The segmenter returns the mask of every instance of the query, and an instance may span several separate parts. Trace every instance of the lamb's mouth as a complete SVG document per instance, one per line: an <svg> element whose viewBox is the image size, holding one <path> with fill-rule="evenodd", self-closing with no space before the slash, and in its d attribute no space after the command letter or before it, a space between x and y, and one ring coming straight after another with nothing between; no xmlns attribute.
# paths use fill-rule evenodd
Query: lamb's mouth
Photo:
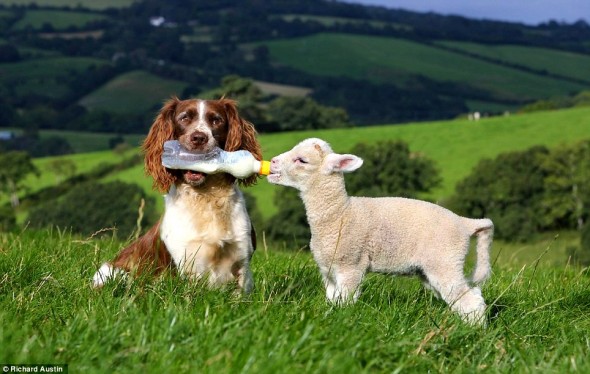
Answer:
<svg viewBox="0 0 590 374"><path fill-rule="evenodd" d="M273 172L267 176L267 180L272 183L276 183L280 180L281 174L279 173Z"/></svg>

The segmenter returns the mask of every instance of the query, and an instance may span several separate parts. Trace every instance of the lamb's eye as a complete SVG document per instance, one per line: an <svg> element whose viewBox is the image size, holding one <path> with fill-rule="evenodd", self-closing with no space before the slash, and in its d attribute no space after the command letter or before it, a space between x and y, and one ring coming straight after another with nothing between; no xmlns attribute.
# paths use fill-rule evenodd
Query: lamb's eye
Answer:
<svg viewBox="0 0 590 374"><path fill-rule="evenodd" d="M294 160L295 163L306 164L309 162L305 159L301 157L296 157Z"/></svg>

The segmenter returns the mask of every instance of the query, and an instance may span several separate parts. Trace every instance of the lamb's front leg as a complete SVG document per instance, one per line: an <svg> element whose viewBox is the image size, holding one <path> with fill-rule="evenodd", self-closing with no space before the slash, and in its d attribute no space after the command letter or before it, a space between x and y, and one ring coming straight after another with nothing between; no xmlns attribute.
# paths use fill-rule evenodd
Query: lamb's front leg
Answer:
<svg viewBox="0 0 590 374"><path fill-rule="evenodd" d="M332 268L330 269L322 269L322 274L326 291L326 297L331 302L338 305L343 305L349 303L355 303L360 295L360 285L364 276L364 271L356 269L346 268L336 269Z"/></svg>

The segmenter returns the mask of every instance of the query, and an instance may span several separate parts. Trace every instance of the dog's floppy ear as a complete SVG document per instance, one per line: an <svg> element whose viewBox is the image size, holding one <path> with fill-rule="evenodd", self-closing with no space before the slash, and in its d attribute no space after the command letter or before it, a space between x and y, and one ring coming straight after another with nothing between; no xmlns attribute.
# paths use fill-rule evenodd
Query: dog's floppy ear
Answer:
<svg viewBox="0 0 590 374"><path fill-rule="evenodd" d="M261 147L257 139L257 134L253 124L239 116L236 102L229 99L221 99L220 101L225 108L228 120L228 135L225 144L225 150L228 151L247 150L258 160L262 160L262 154ZM259 176L257 174L250 177L239 181L242 185L247 186L254 184Z"/></svg>
<svg viewBox="0 0 590 374"><path fill-rule="evenodd" d="M174 139L174 118L176 107L180 100L176 97L173 97L165 103L153 123L147 136L144 141L142 146L145 156L145 172L154 178L153 188L166 193L174 181L174 177L162 164L161 158L163 151L163 145L165 141Z"/></svg>

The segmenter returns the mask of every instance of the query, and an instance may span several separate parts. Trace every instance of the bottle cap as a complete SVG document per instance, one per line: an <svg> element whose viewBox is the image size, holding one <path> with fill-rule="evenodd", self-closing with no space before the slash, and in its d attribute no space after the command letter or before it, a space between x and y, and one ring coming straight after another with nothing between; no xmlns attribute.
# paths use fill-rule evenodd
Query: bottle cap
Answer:
<svg viewBox="0 0 590 374"><path fill-rule="evenodd" d="M259 174L264 175L269 175L270 173L270 162L268 161L260 161L260 167Z"/></svg>

